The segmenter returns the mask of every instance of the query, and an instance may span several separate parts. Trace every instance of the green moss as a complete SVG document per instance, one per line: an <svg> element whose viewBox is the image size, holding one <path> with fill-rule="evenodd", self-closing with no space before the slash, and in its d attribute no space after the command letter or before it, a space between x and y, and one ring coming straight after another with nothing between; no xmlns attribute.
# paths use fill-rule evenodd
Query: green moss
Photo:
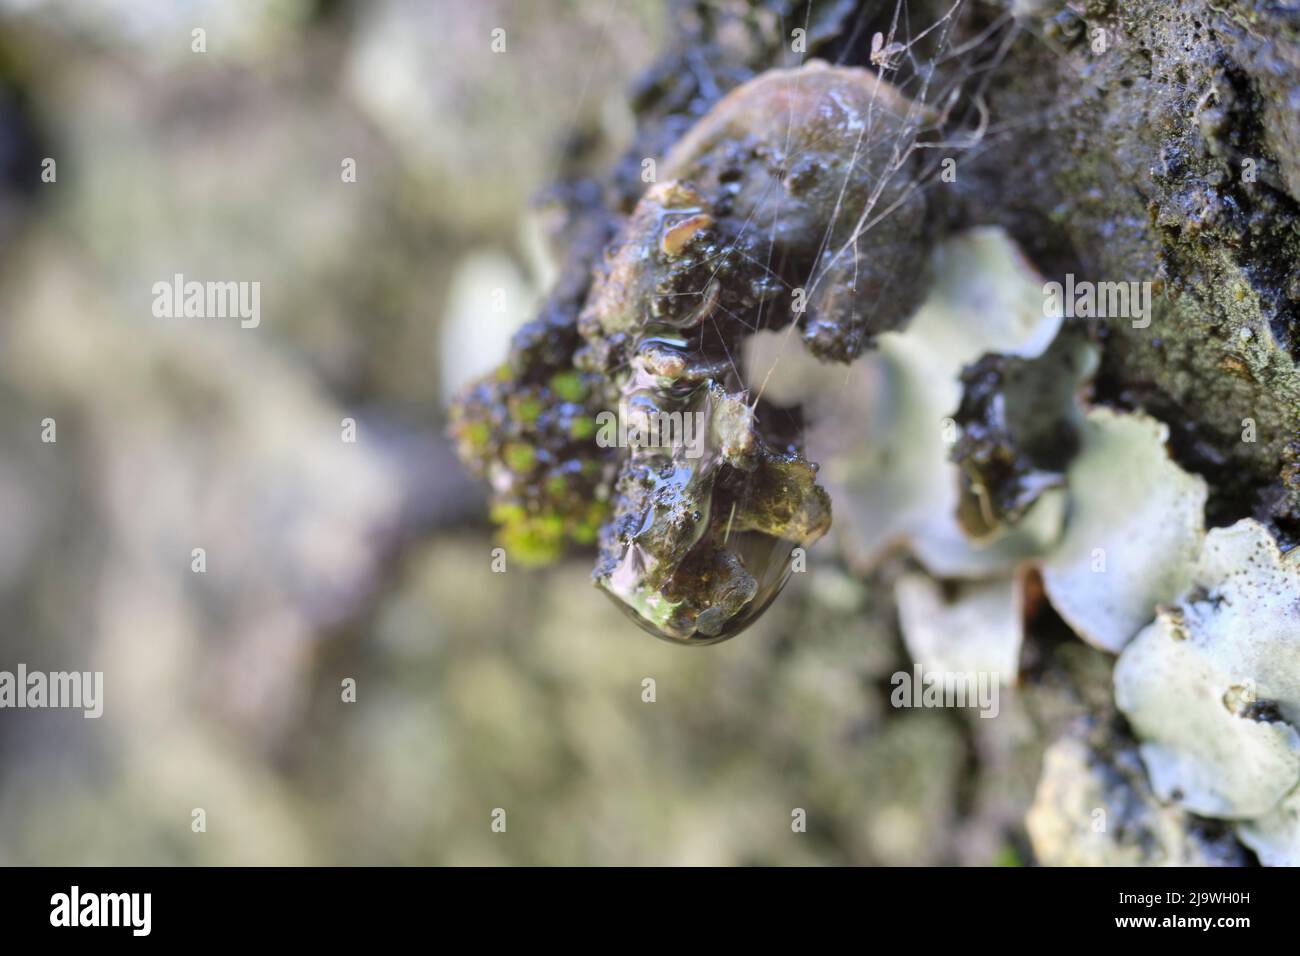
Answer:
<svg viewBox="0 0 1300 956"><path fill-rule="evenodd" d="M607 502L593 502L588 507L585 515L573 527L570 532L573 541L579 544L586 545L595 544L599 530L608 515L609 507Z"/></svg>
<svg viewBox="0 0 1300 956"><path fill-rule="evenodd" d="M536 520L512 524L502 527L498 539L511 558L526 566L539 567L555 561L562 552L563 540L561 535L554 534L552 525Z"/></svg>
<svg viewBox="0 0 1300 956"><path fill-rule="evenodd" d="M523 475L529 472L535 467L537 459L536 449L527 443L519 442L513 442L506 445L503 451L503 459L510 470L519 475Z"/></svg>
<svg viewBox="0 0 1300 956"><path fill-rule="evenodd" d="M474 455L481 456L489 446L491 439L491 431L489 425L482 421L465 422L459 430L459 437L468 447Z"/></svg>
<svg viewBox="0 0 1300 956"><path fill-rule="evenodd" d="M541 401L533 395L513 396L509 402L509 408L512 418L527 426L535 425L541 413L543 406Z"/></svg>
<svg viewBox="0 0 1300 956"><path fill-rule="evenodd" d="M579 374L575 372L563 372L552 377L550 384L552 389L561 400L576 403L584 401L587 396L588 391Z"/></svg>
<svg viewBox="0 0 1300 956"><path fill-rule="evenodd" d="M492 522L499 525L504 525L518 523L524 521L526 517L526 512L523 506L515 503L499 503L492 505L489 514Z"/></svg>

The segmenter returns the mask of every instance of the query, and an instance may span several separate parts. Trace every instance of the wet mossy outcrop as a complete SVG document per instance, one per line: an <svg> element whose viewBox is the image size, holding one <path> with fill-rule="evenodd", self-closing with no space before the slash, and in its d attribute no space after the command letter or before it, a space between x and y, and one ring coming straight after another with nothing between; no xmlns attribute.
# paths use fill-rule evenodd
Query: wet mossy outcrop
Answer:
<svg viewBox="0 0 1300 956"><path fill-rule="evenodd" d="M765 162L795 195L804 181L796 161L747 149L745 133L706 117L727 94L762 73L819 58L877 73L924 113L921 157L895 165L897 193L878 229L907 227L907 243L992 223L1004 227L1047 281L1149 283L1151 314L1065 319L1102 349L1092 399L1097 404L1145 413L1168 427L1173 460L1208 482L1207 520L1211 527L1254 516L1286 546L1300 541L1300 251L1299 167L1300 21L1274 4L1160 0L946 4L930 0L908 3L902 21L891 4L752 0L733 4L677 3L664 55L631 93L638 126L632 145L610 171L594 173L580 161L590 143L574 138L569 175L556 186L566 228L557 233L569 295L543 317L592 397L613 401L623 386L612 371L632 359L641 319L633 310L592 310L591 282L608 283L616 238L646 194L645 158L655 158L681 194L702 199L672 222L672 268L651 291L625 284L623 292L668 304L684 290L749 322L777 328L796 320L809 347L825 360L851 360L867 345L878 325L845 306L842 281L827 282L808 315L792 312L790 261L808 251L776 242L798 216L769 215L759 248L750 248L728 209L705 209L724 195L744 199L744 178ZM478 389L462 407L457 436L472 458L497 460L494 488L508 533L520 521L554 545L587 543L595 513L535 482L537 457L584 462L583 500L608 502L608 515L639 513L616 478L618 456L588 440L525 460L517 434L475 449L481 421L529 431L512 409L530 409L537 378L570 373L558 352L544 370L520 375L537 328L520 334L509 364L515 375ZM875 249L881 268L868 285L875 301L916 302L927 279L887 242ZM1022 483L1031 458L1064 466L1070 447L1017 448L999 438L1004 473ZM1015 512L1017 489L996 487L996 468L982 479L990 499ZM713 257L734 259L713 300L705 274ZM722 323L711 348L715 359L735 345L734 325ZM967 411L977 410L982 377L974 369L968 379ZM679 321L693 328L701 316L694 299ZM764 204L752 201L744 212L762 217Z"/></svg>

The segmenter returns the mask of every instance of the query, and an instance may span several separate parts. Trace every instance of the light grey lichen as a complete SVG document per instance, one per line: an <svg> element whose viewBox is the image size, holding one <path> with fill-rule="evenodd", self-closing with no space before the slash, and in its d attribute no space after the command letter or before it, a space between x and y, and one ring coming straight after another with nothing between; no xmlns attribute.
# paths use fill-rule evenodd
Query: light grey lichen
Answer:
<svg viewBox="0 0 1300 956"><path fill-rule="evenodd" d="M1060 316L1044 315L1042 281L1001 229L974 229L937 246L931 266L936 285L905 331L881 334L878 352L863 356L834 395L821 401L808 442L810 451L824 462L823 478L839 507L838 534L852 563L862 571L871 568L889 549L906 546L930 572L941 577L982 578L1006 573L1023 559L1043 552L1060 532L1065 503L1060 489L1046 489L1018 523L979 540L966 532L957 520L962 471L949 457L958 432L954 416L962 400L961 371L988 353L1033 358L1043 355L1061 328ZM847 436L835 432L848 420L860 429Z"/></svg>
<svg viewBox="0 0 1300 956"><path fill-rule="evenodd" d="M1200 814L1236 820L1250 820L1272 814L1300 781L1300 618L1300 556L1283 556L1266 528L1247 518L1230 527L1210 531L1191 573L1190 587L1174 605L1166 606L1121 655L1115 674L1116 701L1141 741L1141 752L1158 795ZM1283 829L1265 823L1269 833Z"/></svg>
<svg viewBox="0 0 1300 956"><path fill-rule="evenodd" d="M1300 788L1296 788L1270 812L1256 819L1239 823L1236 828L1237 835L1244 844L1254 851L1262 864L1266 866L1300 866Z"/></svg>
<svg viewBox="0 0 1300 956"><path fill-rule="evenodd" d="M1187 586L1191 563L1202 539L1206 485L1202 478L1186 473L1171 461L1164 447L1169 428L1147 416L1097 408L1087 414L1080 453L1069 469L1071 516L1059 546L1041 562L1045 589L1056 610L1078 635L1098 647L1116 654L1152 617L1157 604L1175 599Z"/></svg>
<svg viewBox="0 0 1300 956"><path fill-rule="evenodd" d="M925 671L938 672L995 674L1003 685L1014 684L1019 668L1019 655L1023 639L1022 582L1018 577L995 578L990 580L957 584L946 593L944 587L925 574L911 573L899 579L895 587L902 633L909 654Z"/></svg>
<svg viewBox="0 0 1300 956"><path fill-rule="evenodd" d="M1112 738L1104 760L1077 742L1062 744L1046 764L1039 804L1054 806L1055 824L1040 805L1034 818L1048 858L1064 862L1182 863L1241 862L1240 849L1227 831L1206 838L1190 814L1239 822L1241 839L1268 865L1300 859L1297 786L1300 776L1300 570L1295 559L1283 559L1268 530L1251 521L1205 534L1206 481L1176 465L1167 449L1168 426L1144 414L1093 406L1081 385L1093 372L1091 345L1070 342L1059 321L1043 315L1041 284L1001 232L984 230L950 239L935 251L936 287L906 331L886 333L833 398L832 422L852 405L866 418L865 435L836 449L833 432L817 427L809 446L826 461L825 479L841 506L842 532L858 570L869 570L892 548L906 548L926 571L903 574L895 589L904 641L913 659L930 669L998 672L1007 685L1016 682L1023 628L1025 575L1037 568L1047 597L1066 623L1086 642L1122 656L1116 674L1117 700L1130 719L1139 748ZM1074 349L1081 359L1067 364L1077 376L1049 393L1062 408L1045 419L1077 425L1078 449L1059 477L1028 471L1029 506L999 510L993 501L971 522L969 509L980 480L1008 469L997 429L1010 417L997 403L1047 401L1042 391L1011 390L1006 361L1046 362L1048 354ZM1092 792L1126 793L1127 828L1142 830L1141 844L1092 840L1080 829L1070 849L1064 831L1088 821L1060 817L1067 763L1091 781ZM959 443L975 436L974 457L963 458Z"/></svg>

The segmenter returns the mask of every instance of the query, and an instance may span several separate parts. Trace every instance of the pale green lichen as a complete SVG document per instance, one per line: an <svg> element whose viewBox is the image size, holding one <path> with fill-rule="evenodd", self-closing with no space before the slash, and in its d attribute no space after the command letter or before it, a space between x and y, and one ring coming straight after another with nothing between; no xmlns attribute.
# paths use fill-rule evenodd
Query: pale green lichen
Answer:
<svg viewBox="0 0 1300 956"><path fill-rule="evenodd" d="M1145 416L1098 408L1089 412L1082 433L1082 450L1068 471L1072 515L1059 545L1041 561L1044 586L1054 606L1077 634L1097 646L1116 654L1151 619L1156 605L1176 598L1188 585L1190 566L1202 539L1206 485L1201 478L1188 474L1171 461L1165 449L1168 427Z"/></svg>
<svg viewBox="0 0 1300 956"><path fill-rule="evenodd" d="M909 654L925 671L935 672L995 674L1003 685L1014 684L1019 670L1019 657L1023 638L1022 585L1020 578L1010 577L956 584L948 594L943 587L925 574L908 574L899 579L895 587L902 633Z"/></svg>
<svg viewBox="0 0 1300 956"><path fill-rule="evenodd" d="M1211 530L1191 571L1189 587L1176 603L1164 608L1121 654L1115 673L1116 700L1141 742L1142 755L1158 795L1204 815L1246 821L1271 814L1300 781L1300 570L1300 555L1283 556L1266 528L1246 518L1231 527Z"/></svg>

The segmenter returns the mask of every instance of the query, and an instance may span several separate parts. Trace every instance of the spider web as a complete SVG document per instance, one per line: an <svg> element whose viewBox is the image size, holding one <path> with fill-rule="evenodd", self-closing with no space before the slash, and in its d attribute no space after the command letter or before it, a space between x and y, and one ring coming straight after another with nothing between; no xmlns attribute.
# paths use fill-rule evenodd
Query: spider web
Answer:
<svg viewBox="0 0 1300 956"><path fill-rule="evenodd" d="M1027 38L1041 43L1068 64L1066 53L1007 9L969 38L955 42L968 0L956 0L931 23L915 27L906 0L896 0L888 29L872 35L867 59L875 69L876 80L865 123L860 126L835 207L824 228L818 254L802 288L809 299L832 268L846 257L852 257L852 275L855 283L861 266L861 237L885 223L918 191L933 191L946 160L954 173L1018 131L1039 124L1068 108L1067 102L1029 115L992 120L985 98L990 81L1017 42ZM847 239L831 245L844 213L843 201L854 168L862 158L886 155L882 171ZM881 136L874 108L885 81L909 98L908 114L891 135ZM779 350L763 375L751 402L755 411L798 323L787 324ZM835 65L862 58L867 44L860 19ZM786 166L792 166L800 154L788 151L796 119L792 112L787 121ZM768 237L767 273L778 281L782 278L771 270L777 218ZM882 202L882 195L902 178L903 188L889 203ZM763 301L750 330L765 329ZM849 364L840 387L847 387L854 368ZM797 88L802 72L795 70L789 82ZM1089 82L1074 69L1081 89ZM935 50L927 54L921 47L927 41ZM804 29L808 27L809 8L805 8ZM914 281L916 277L902 276L894 281ZM746 222L737 243L750 227Z"/></svg>

